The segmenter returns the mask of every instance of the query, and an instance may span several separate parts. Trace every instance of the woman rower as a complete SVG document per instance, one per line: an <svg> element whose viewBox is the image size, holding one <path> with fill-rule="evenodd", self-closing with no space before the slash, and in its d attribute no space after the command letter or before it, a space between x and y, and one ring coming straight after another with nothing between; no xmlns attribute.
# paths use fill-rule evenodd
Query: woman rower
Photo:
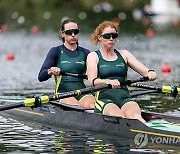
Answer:
<svg viewBox="0 0 180 154"><path fill-rule="evenodd" d="M117 50L114 48L118 34L118 24L114 22L108 21L104 21L96 28L91 38L91 42L95 44L100 44L100 50L95 51L90 53L87 58L87 72L89 84L93 86L105 84L112 84L113 89L104 90L96 93L96 99L95 108L94 112L112 116L117 116L140 120L142 122L146 122L141 116L141 111L139 105L131 99L130 93L127 86L121 86L121 83L126 81L128 68L129 67L144 77L148 76L150 80L156 80L156 74L153 70L149 70L146 66L136 59L129 51L125 50Z"/></svg>
<svg viewBox="0 0 180 154"><path fill-rule="evenodd" d="M80 78L69 76L61 76L61 71L71 73L82 74L86 73L86 60L87 56L90 52L89 50L79 46L78 43L78 34L80 30L77 23L72 19L67 19L63 21L60 31L60 37L63 43L62 45L55 47L51 48L40 70L38 78L40 82L48 80L53 74L55 77L55 93L59 93L66 92L74 90L81 89L86 87L84 83L82 78ZM61 102L73 105L79 105L86 108L94 108L94 104L95 100L93 95L89 94L91 95L84 95L73 97L71 97L60 100Z"/></svg>

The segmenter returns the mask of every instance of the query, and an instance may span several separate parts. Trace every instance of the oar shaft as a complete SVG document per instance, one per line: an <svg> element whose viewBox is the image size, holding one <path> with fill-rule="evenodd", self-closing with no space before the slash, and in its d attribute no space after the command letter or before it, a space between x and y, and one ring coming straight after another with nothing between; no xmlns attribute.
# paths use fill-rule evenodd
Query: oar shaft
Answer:
<svg viewBox="0 0 180 154"><path fill-rule="evenodd" d="M87 75L81 74L77 74L65 72L61 72L60 75L65 76L71 76L84 79L87 79Z"/></svg>
<svg viewBox="0 0 180 154"><path fill-rule="evenodd" d="M134 83L130 84L131 87L135 87L140 88L152 90L162 91L162 88L157 86L149 85L147 85L139 83Z"/></svg>
<svg viewBox="0 0 180 154"><path fill-rule="evenodd" d="M109 89L113 88L112 87L112 85L108 84L107 85L103 85L97 86L89 87L82 89L77 90L68 92L60 93L56 95L49 97L50 102L51 101L64 98L75 96L79 96L79 95L92 93L98 91ZM145 81L149 80L149 78L148 77L144 77L136 80L128 80L123 83L121 83L121 86L126 85L130 85L131 83Z"/></svg>
<svg viewBox="0 0 180 154"><path fill-rule="evenodd" d="M0 111L6 110L14 108L23 107L38 107L42 105L40 104L46 104L50 101L57 100L57 99L61 99L69 97L78 96L83 94L87 94L92 93L98 91L109 89L113 88L112 87L112 85L108 84L107 85L103 85L97 86L89 87L82 89L72 91L68 92L60 93L55 95L49 96L45 95L43 96L39 96L32 98L25 99L24 101L20 102L17 104L8 105L2 106L0 107ZM136 82L145 81L149 79L146 76L145 78L141 78L137 80L128 80L123 83L121 83L121 87L123 85L130 85L132 83Z"/></svg>
<svg viewBox="0 0 180 154"><path fill-rule="evenodd" d="M78 74L65 72L64 72L59 73L63 76L71 76L84 79L88 79L87 75L82 74ZM132 83L139 82L147 81L150 79L147 77L142 77L142 78L134 80L128 80L124 82L126 83L121 83L121 85L128 85Z"/></svg>
<svg viewBox="0 0 180 154"><path fill-rule="evenodd" d="M175 96L180 95L180 88L178 88L175 86L174 85L170 86L164 86L160 87L151 85L147 85L139 83L133 83L129 85L132 87L142 88L152 90L157 90L158 92L170 94L172 97L177 97Z"/></svg>
<svg viewBox="0 0 180 154"><path fill-rule="evenodd" d="M123 83L121 83L121 86L126 85L131 85L133 83L139 82L148 81L150 79L147 77L141 77L143 78L132 80L128 80Z"/></svg>
<svg viewBox="0 0 180 154"><path fill-rule="evenodd" d="M20 103L10 104L4 106L0 106L0 111L8 110L11 109L15 108L24 107L25 106L23 102L18 102Z"/></svg>
<svg viewBox="0 0 180 154"><path fill-rule="evenodd" d="M110 89L113 87L109 84L105 85L103 85L91 87L88 87L86 88L73 91L61 93L51 96L49 96L49 101L51 101L55 100L69 97L78 96L83 94L87 94L102 90L109 89Z"/></svg>

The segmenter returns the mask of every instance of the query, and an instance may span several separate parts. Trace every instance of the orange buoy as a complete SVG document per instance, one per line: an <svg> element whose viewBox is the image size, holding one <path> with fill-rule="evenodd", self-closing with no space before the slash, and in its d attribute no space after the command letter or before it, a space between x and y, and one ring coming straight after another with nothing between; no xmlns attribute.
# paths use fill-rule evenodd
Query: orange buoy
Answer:
<svg viewBox="0 0 180 154"><path fill-rule="evenodd" d="M161 72L164 73L171 73L171 69L172 70L169 64L164 64L161 68Z"/></svg>
<svg viewBox="0 0 180 154"><path fill-rule="evenodd" d="M3 32L7 32L8 30L8 26L5 24L1 26L1 31Z"/></svg>
<svg viewBox="0 0 180 154"><path fill-rule="evenodd" d="M154 36L155 34L154 30L152 29L147 29L146 32L146 36L150 38Z"/></svg>
<svg viewBox="0 0 180 154"><path fill-rule="evenodd" d="M179 26L180 25L180 21L178 20L173 20L172 23L173 26Z"/></svg>
<svg viewBox="0 0 180 154"><path fill-rule="evenodd" d="M39 27L35 25L31 27L31 32L34 34L38 33L39 29Z"/></svg>
<svg viewBox="0 0 180 154"><path fill-rule="evenodd" d="M13 53L9 53L6 55L6 59L9 61L13 61L15 57Z"/></svg>

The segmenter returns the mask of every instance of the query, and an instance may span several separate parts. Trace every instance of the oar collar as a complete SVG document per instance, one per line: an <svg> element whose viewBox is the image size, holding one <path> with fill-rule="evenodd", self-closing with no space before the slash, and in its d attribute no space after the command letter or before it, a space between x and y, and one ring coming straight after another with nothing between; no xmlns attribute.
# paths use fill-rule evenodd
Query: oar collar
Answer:
<svg viewBox="0 0 180 154"><path fill-rule="evenodd" d="M170 96L172 97L176 97L178 93L177 86L173 85L171 87L171 92Z"/></svg>

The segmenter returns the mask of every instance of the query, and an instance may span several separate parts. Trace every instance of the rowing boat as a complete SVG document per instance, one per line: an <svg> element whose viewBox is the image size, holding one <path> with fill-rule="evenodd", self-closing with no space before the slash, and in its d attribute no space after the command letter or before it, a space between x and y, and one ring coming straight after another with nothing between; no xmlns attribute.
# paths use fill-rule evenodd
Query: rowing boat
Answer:
<svg viewBox="0 0 180 154"><path fill-rule="evenodd" d="M180 117L172 116L163 114L148 112L142 112L142 117L148 122L145 124L135 119L130 119L118 117L115 117L86 112L86 110L91 110L78 106L74 106L61 103L55 100L79 95L84 94L92 93L96 91L108 89L113 87L110 85L100 85L102 86L88 87L86 88L50 96L44 95L26 99L18 103L13 103L6 105L0 106L0 111L0 115L5 116L10 116L19 117L24 119L28 119L32 121L40 122L51 126L64 127L72 129L96 132L96 133L129 138L142 140L142 136L150 142L154 142L172 144L179 145L180 141ZM140 84L131 84L134 83L139 82L147 80L147 78L141 78L137 80L128 80L123 84L146 89L154 90L158 92L172 94L170 95L174 97L180 94L180 89L175 86L165 86L159 87L155 86L151 86ZM27 107L32 107L28 109ZM33 107L33 110L31 109Z"/></svg>
<svg viewBox="0 0 180 154"><path fill-rule="evenodd" d="M78 130L91 131L96 133L124 137L133 139L136 135L143 134L147 136L150 142L154 142L156 140L168 143L169 144L173 144L178 145L180 142L180 117L171 116L157 113L149 112L142 112L142 117L149 123L144 124L139 121L135 119L130 119L101 115L93 113L89 113L84 110L80 108L76 108L73 106L64 104L57 102L53 102L60 104L57 106L50 104L44 105L40 107L32 109L28 108L14 109L5 111L0 113L3 116L8 116L19 117L25 119L42 123L55 127L63 127Z"/></svg>

